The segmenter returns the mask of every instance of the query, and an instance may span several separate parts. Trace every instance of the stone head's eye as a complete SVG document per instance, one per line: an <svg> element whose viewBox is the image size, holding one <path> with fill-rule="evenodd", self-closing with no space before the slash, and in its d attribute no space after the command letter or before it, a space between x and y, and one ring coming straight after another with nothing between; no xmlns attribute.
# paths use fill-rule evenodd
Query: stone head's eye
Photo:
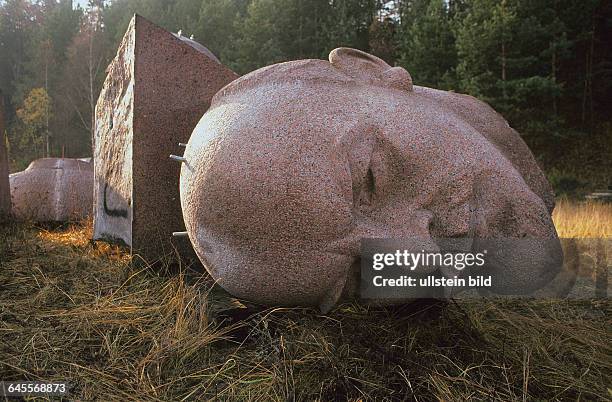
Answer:
<svg viewBox="0 0 612 402"><path fill-rule="evenodd" d="M373 172L371 167L369 167L367 172L366 179L366 189L367 189L369 193L373 194L375 191L375 180Z"/></svg>
<svg viewBox="0 0 612 402"><path fill-rule="evenodd" d="M366 174L363 185L361 187L359 198L359 206L370 206L372 202L373 197L375 193L376 186L375 177L373 171L371 167L369 167Z"/></svg>

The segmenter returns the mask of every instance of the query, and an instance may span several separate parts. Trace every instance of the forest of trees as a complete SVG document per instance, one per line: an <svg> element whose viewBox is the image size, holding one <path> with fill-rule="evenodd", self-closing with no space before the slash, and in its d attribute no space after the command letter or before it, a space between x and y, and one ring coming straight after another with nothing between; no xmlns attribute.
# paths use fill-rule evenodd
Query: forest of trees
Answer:
<svg viewBox="0 0 612 402"><path fill-rule="evenodd" d="M95 103L105 76L105 71L133 14L138 13L173 32L180 30L206 46L236 72L243 74L271 63L302 58L326 58L331 49L341 46L355 47L377 55L393 65L403 66L411 73L415 84L468 93L488 102L516 127L555 181L587 180L606 185L612 152L612 2L605 0L181 0L92 0L83 8L68 0L0 0L0 89L9 123L6 135L13 170L22 169L30 160L44 156L91 156L91 131Z"/></svg>

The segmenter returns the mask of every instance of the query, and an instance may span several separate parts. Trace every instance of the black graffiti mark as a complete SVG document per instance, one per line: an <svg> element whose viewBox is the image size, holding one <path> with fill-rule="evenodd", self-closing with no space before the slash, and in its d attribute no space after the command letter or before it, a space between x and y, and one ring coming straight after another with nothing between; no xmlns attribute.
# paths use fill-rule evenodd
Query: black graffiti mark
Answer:
<svg viewBox="0 0 612 402"><path fill-rule="evenodd" d="M104 211L107 215L116 217L120 217L127 218L128 214L128 213L127 209L109 209L107 203L107 194L106 196L107 191L108 183L105 183L104 188L104 198L103 203Z"/></svg>
<svg viewBox="0 0 612 402"><path fill-rule="evenodd" d="M125 247L130 247L130 246L126 241L119 237L115 236L112 234L105 233L101 233L98 237L93 240L103 240L113 244L116 244Z"/></svg>

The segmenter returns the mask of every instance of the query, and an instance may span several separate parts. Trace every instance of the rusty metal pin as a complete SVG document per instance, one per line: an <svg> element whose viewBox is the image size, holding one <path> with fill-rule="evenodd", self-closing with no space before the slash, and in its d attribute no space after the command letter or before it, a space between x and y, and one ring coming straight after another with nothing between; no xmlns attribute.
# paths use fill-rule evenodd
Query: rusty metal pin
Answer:
<svg viewBox="0 0 612 402"><path fill-rule="evenodd" d="M172 154L168 157L170 157L170 159L183 163L186 163L187 161L187 159L181 156L173 155Z"/></svg>

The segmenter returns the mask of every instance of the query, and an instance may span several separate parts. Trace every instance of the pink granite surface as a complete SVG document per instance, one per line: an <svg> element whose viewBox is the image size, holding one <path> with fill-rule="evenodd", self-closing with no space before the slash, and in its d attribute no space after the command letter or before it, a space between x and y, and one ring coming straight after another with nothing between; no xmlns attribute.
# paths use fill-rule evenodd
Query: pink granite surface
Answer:
<svg viewBox="0 0 612 402"><path fill-rule="evenodd" d="M438 250L434 238L466 237L476 243L495 238L525 238L545 240L531 247L506 250L511 258L495 260L490 269L504 279L505 286L522 291L537 289L550 281L559 271L563 254L550 215L554 202L551 188L520 136L488 105L472 97L414 86L408 72L355 49L340 48L332 51L328 60L300 60L268 66L237 79L217 93L208 112L202 117L189 140L181 173L181 202L187 230L199 258L218 283L234 295L262 304L319 306L324 312L344 297L355 297L361 238L417 238L431 239L422 247L428 251Z"/></svg>
<svg viewBox="0 0 612 402"><path fill-rule="evenodd" d="M198 120L207 109L214 94L222 87L236 78L236 74L224 66L201 45L177 36L159 27L142 17L134 15L116 57L109 67L107 77L96 107L95 161L96 183L96 201L94 225L94 238L121 241L131 246L133 251L151 263L168 258L174 259L176 252L185 256L193 253L188 238L172 238L172 232L184 230L179 194L179 179L180 164L169 159L170 154L181 154L183 150L177 143L187 141Z"/></svg>
<svg viewBox="0 0 612 402"><path fill-rule="evenodd" d="M93 168L91 163L78 159L44 158L33 161L25 171L15 173L10 175L10 180L13 216L19 220L42 222L59 222L82 219L91 215L93 202Z"/></svg>

